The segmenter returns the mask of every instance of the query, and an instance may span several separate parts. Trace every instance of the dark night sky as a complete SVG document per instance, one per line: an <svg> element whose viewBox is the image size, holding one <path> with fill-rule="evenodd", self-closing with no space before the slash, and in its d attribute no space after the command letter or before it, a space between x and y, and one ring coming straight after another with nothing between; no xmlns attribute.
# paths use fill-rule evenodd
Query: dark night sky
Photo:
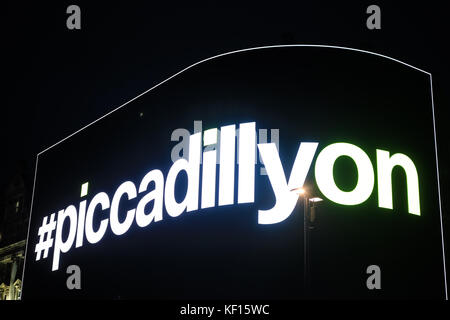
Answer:
<svg viewBox="0 0 450 320"><path fill-rule="evenodd" d="M119 4L111 3L74 2L82 8L82 29L78 31L67 31L65 10L72 2L48 3L15 3L8 1L2 11L2 58L3 91L1 125L3 163L0 172L0 185L3 189L17 170L24 168L31 177L34 173L34 162L36 154L46 148L187 66L210 56L234 50L258 46L282 44L323 44L357 48L387 55L432 73L436 113L442 201L444 217L448 221L450 202L449 144L445 137L450 136L448 123L450 95L448 89L450 83L447 44L448 26L446 12L443 7L427 5L415 6L410 3L392 4L376 1L382 12L382 30L369 31L365 25L367 15L364 10L373 2L348 3L304 2L296 1L295 6L278 2L271 4L223 5L182 3L163 5L123 2Z"/></svg>

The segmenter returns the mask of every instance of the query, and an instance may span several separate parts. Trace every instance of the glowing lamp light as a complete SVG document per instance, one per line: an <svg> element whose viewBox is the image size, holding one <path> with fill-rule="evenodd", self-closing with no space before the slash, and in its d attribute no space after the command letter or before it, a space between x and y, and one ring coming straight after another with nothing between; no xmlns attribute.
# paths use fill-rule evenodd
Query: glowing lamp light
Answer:
<svg viewBox="0 0 450 320"><path fill-rule="evenodd" d="M323 199L318 197L316 197L309 199L310 202L314 202L315 203L323 201Z"/></svg>
<svg viewBox="0 0 450 320"><path fill-rule="evenodd" d="M293 192L299 196L301 196L305 194L306 192L307 191L303 188L296 188L292 189L289 191Z"/></svg>

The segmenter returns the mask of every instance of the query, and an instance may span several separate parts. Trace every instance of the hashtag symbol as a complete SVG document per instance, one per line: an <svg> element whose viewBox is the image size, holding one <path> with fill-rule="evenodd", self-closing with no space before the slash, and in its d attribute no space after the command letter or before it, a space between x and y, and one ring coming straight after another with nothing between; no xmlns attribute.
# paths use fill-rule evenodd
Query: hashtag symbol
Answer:
<svg viewBox="0 0 450 320"><path fill-rule="evenodd" d="M35 251L37 253L36 257L36 261L40 260L42 250L44 253L42 258L47 258L49 249L53 246L53 242L52 233L55 228L56 228L55 213L52 213L50 219L48 223L48 216L44 217L42 225L39 229L38 233L39 237L39 242L40 243L36 244Z"/></svg>

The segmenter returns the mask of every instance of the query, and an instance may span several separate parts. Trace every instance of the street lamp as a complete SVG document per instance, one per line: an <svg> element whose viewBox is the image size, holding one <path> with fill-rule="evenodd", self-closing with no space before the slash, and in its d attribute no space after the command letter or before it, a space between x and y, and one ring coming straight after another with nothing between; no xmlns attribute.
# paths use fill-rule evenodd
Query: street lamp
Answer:
<svg viewBox="0 0 450 320"><path fill-rule="evenodd" d="M309 229L312 230L313 230L315 226L314 224L316 216L316 209L319 204L323 201L323 199L318 197L312 197L314 198L309 198L309 208L308 212L309 216Z"/></svg>
<svg viewBox="0 0 450 320"><path fill-rule="evenodd" d="M295 188L290 190L298 195L298 199L302 198L304 207L303 211L304 219L304 281L305 291L309 288L311 275L310 274L310 231L314 229L315 227L314 223L316 218L316 208L323 199L317 197L313 197L307 192L305 188Z"/></svg>

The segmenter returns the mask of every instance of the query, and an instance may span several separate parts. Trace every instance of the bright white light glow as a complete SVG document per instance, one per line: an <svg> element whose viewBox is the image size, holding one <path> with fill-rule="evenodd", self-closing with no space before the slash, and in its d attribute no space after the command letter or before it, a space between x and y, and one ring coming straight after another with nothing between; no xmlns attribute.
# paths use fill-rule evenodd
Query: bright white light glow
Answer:
<svg viewBox="0 0 450 320"><path fill-rule="evenodd" d="M234 187L235 165L235 148L236 134L235 125L231 125L227 126L223 126L220 131L221 135L220 140L220 154L219 189L219 206L225 205L229 205L234 203Z"/></svg>
<svg viewBox="0 0 450 320"><path fill-rule="evenodd" d="M142 180L139 187L139 193L147 191L148 186L150 182L155 181L155 188L144 196L142 198L139 202L136 209L136 222L139 227L145 227L153 221L157 222L163 219L163 202L164 184L164 180L163 173L159 170L155 169L146 174ZM154 201L154 205L152 211L148 213L145 213L145 206L152 201Z"/></svg>
<svg viewBox="0 0 450 320"><path fill-rule="evenodd" d="M112 232L117 235L121 235L127 232L134 220L135 214L135 209L131 209L127 211L126 217L124 221L122 222L119 221L119 206L122 196L126 194L129 200L136 198L137 194L136 188L133 182L129 181L126 181L119 186L114 195L111 203L110 218L110 224Z"/></svg>
<svg viewBox="0 0 450 320"><path fill-rule="evenodd" d="M215 197L216 175L216 160L217 154L216 150L211 150L203 153L202 164L203 164L202 179L202 187L201 208L206 208L215 206ZM217 128L215 128L204 131L204 146L215 145L217 142L218 131Z"/></svg>
<svg viewBox="0 0 450 320"><path fill-rule="evenodd" d="M206 208L215 206L215 201L216 169L216 150L211 150L213 151L208 151L203 153L203 161L202 184L202 189L201 208Z"/></svg>
<svg viewBox="0 0 450 320"><path fill-rule="evenodd" d="M60 253L65 253L69 251L75 239L76 234L77 216L77 211L75 206L71 205L64 210L61 210L58 212L57 223L55 238L53 257L52 267L52 271L58 270L59 266ZM69 233L65 242L62 238L63 225L66 218L70 219L69 220Z"/></svg>
<svg viewBox="0 0 450 320"><path fill-rule="evenodd" d="M278 223L289 217L295 207L298 197L296 193L290 190L297 188L302 188L311 165L318 143L301 143L296 156L288 183L287 184L285 175L275 143L269 143L265 144L258 144L259 151L264 163L270 182L276 198L276 202L273 208L266 210L258 210L258 224L271 224Z"/></svg>
<svg viewBox="0 0 450 320"><path fill-rule="evenodd" d="M356 205L366 201L372 192L374 184L374 171L370 159L364 151L355 145L347 143L334 143L324 148L317 157L315 168L316 183L322 193L329 199L334 202L345 205ZM342 156L348 156L355 162L358 172L358 180L354 189L348 192L340 190L336 185L333 175L333 169L335 161Z"/></svg>
<svg viewBox="0 0 450 320"><path fill-rule="evenodd" d="M239 149L238 182L239 182L238 189L238 203L250 203L254 202L255 166L256 157L255 153L256 149L256 126L254 121L249 123L241 123L239 129Z"/></svg>
<svg viewBox="0 0 450 320"><path fill-rule="evenodd" d="M296 188L289 190L299 196L304 195L306 192L307 191L303 188Z"/></svg>
<svg viewBox="0 0 450 320"><path fill-rule="evenodd" d="M184 170L189 173L189 162L184 159L180 159L175 161L170 169L166 180L165 193L165 205L167 213L172 217L176 217L183 213L186 208L186 204L189 191L188 189L185 197L183 201L179 203L176 201L174 191L175 193L175 184L176 178L181 171Z"/></svg>
<svg viewBox="0 0 450 320"><path fill-rule="evenodd" d="M384 208L393 209L392 190L392 171L395 166L399 166L404 169L406 176L409 213L417 215L420 215L419 183L417 170L412 160L406 155L399 153L395 154L389 157L389 151L379 150L377 148L377 167L378 189L378 194L379 206Z"/></svg>
<svg viewBox="0 0 450 320"><path fill-rule="evenodd" d="M204 142L204 146L212 145L217 143L217 137L218 133L217 128L212 128L214 129L211 129L204 131L203 136Z"/></svg>
<svg viewBox="0 0 450 320"><path fill-rule="evenodd" d="M87 195L88 193L88 189L89 183L87 182L83 184L81 188L81 192L80 197L83 197Z"/></svg>
<svg viewBox="0 0 450 320"><path fill-rule="evenodd" d="M309 201L312 202L319 202L323 201L323 199L318 197L313 197L315 198L310 198Z"/></svg>
<svg viewBox="0 0 450 320"><path fill-rule="evenodd" d="M199 186L199 172L201 149L201 133L197 133L190 136L189 157L189 161L182 159L175 161L169 171L166 181L165 192L164 194L166 211L170 216L175 217L179 216L184 210L189 211L198 210ZM178 203L175 198L175 182L178 175L182 170L186 171L188 178L188 186L186 195L182 202Z"/></svg>
<svg viewBox="0 0 450 320"><path fill-rule="evenodd" d="M201 145L201 133L197 133L190 136L189 162L188 179L188 186L186 208L186 212L194 211L198 209L199 197L199 180L200 172Z"/></svg>
<svg viewBox="0 0 450 320"><path fill-rule="evenodd" d="M78 223L76 239L76 248L80 247L83 245L84 233L85 217L86 213L86 205L87 201L85 200L81 202L80 203L78 217Z"/></svg>
<svg viewBox="0 0 450 320"><path fill-rule="evenodd" d="M93 216L96 208L100 203L102 211L110 207L110 201L108 196L105 192L101 192L96 194L89 204L86 215L85 230L86 239L92 244L96 243L100 241L104 235L107 229L108 223L108 219L103 219L100 223L100 228L96 231L93 230Z"/></svg>

